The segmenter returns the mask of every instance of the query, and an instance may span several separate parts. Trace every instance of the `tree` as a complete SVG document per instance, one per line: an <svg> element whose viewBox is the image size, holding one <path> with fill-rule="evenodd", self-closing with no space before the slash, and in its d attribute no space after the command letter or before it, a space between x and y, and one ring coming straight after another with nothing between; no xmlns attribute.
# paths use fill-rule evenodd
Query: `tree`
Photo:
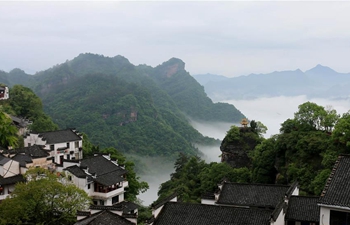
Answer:
<svg viewBox="0 0 350 225"><path fill-rule="evenodd" d="M327 113L323 106L320 106L315 103L311 102L306 102L298 106L299 110L294 114L294 118L301 123L309 125L311 129L312 128L314 129L321 130L323 127L325 118L327 115Z"/></svg>
<svg viewBox="0 0 350 225"><path fill-rule="evenodd" d="M0 224L72 224L76 219L76 214L77 210L87 210L91 202L91 201L87 194L66 179L65 180L64 174L53 174L49 171L41 168L34 168L28 170L25 176L29 182L25 183L19 183L15 186L15 190L11 194L11 198L4 199L0 206Z"/></svg>
<svg viewBox="0 0 350 225"><path fill-rule="evenodd" d="M11 118L5 113L1 111L3 110L0 107L0 146L2 146L8 148L9 146L14 147L12 148L18 147L18 142L17 129L13 124L12 126L12 122Z"/></svg>
<svg viewBox="0 0 350 225"><path fill-rule="evenodd" d="M16 85L10 89L10 98L9 103L6 107L6 112L21 117L31 120L33 123L30 127L31 130L35 132L43 132L57 130L58 126L54 123L53 123L52 119L43 112L43 107L41 99L29 88L25 87L21 85Z"/></svg>
<svg viewBox="0 0 350 225"><path fill-rule="evenodd" d="M350 111L348 112L343 114L343 115L339 120L337 124L335 125L334 130L332 134L332 136L334 139L342 144L344 144L348 149L350 146Z"/></svg>
<svg viewBox="0 0 350 225"><path fill-rule="evenodd" d="M35 119L39 116L42 111L42 104L41 99L37 96L35 94L30 88L25 87L21 85L15 85L14 87L10 89L10 104L12 108L15 112L17 116L25 117L26 118L31 120Z"/></svg>

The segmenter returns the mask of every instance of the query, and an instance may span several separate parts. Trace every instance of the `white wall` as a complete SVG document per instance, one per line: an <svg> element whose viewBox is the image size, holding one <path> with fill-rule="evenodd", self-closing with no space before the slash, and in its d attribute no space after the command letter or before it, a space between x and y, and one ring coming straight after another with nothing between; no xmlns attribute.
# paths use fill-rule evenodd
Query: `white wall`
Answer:
<svg viewBox="0 0 350 225"><path fill-rule="evenodd" d="M294 196L299 196L299 187L297 186L294 190L292 194Z"/></svg>
<svg viewBox="0 0 350 225"><path fill-rule="evenodd" d="M285 216L283 212L283 209L282 209L275 222L271 222L271 225L284 225L285 223Z"/></svg>
<svg viewBox="0 0 350 225"><path fill-rule="evenodd" d="M31 133L24 139L24 147L28 147L30 142L31 145L37 144L35 145L46 145L46 141L43 141L41 137L38 137L39 134L35 134Z"/></svg>
<svg viewBox="0 0 350 225"><path fill-rule="evenodd" d="M329 225L330 221L330 208L324 207L321 206L320 209L320 225Z"/></svg>
<svg viewBox="0 0 350 225"><path fill-rule="evenodd" d="M19 162L12 160L10 160L2 166L0 166L1 169L0 170L1 173L0 174L2 176L5 178L13 176L20 174L20 171Z"/></svg>
<svg viewBox="0 0 350 225"><path fill-rule="evenodd" d="M215 200L201 199L201 204L214 205L215 205Z"/></svg>

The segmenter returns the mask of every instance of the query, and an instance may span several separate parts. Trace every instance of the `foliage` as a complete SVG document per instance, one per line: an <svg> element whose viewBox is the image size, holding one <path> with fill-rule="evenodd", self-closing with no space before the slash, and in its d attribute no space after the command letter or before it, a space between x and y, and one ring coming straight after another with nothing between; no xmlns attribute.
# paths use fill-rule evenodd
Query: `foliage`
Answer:
<svg viewBox="0 0 350 225"><path fill-rule="evenodd" d="M350 121L350 117L346 113L340 119L335 110L330 107L325 108L314 103L307 102L300 105L298 111L292 119L288 119L281 124L280 133L264 141L256 147L251 155L252 159L252 178L254 182L273 183L278 183L287 184L298 180L301 189L305 194L317 195L321 192L331 169L338 155L347 152L347 144L350 139Z"/></svg>
<svg viewBox="0 0 350 225"><path fill-rule="evenodd" d="M227 163L219 163L213 162L208 164L196 156L189 156L181 153L174 164L175 172L171 174L171 179L161 184L158 194L159 196L158 200L163 198L175 192L176 192L181 200L185 202L200 202L201 195L206 192L213 192L217 188L217 184L224 178L234 182L250 182L250 172L248 168L233 169Z"/></svg>
<svg viewBox="0 0 350 225"><path fill-rule="evenodd" d="M175 157L179 152L185 152L191 154L196 154L197 150L192 143L200 142L204 142L205 138L196 130L190 126L183 116L175 110L164 108L159 109L154 103L151 95L149 91L138 85L126 82L118 78L111 76L107 76L94 74L75 79L75 81L62 87L55 89L55 95L46 94L43 101L47 102L48 112L61 127L74 127L87 134L92 142L103 148L111 146L121 150L125 153L142 155ZM76 83L82 84L76 88ZM76 107L69 107L73 105Z"/></svg>
<svg viewBox="0 0 350 225"><path fill-rule="evenodd" d="M72 224L76 219L76 214L77 210L86 210L89 206L90 200L85 191L81 190L64 178L51 173L49 171L39 168L27 170L26 176L29 182L25 183L18 183L15 187L15 189L10 198L5 199L0 205L0 224Z"/></svg>
<svg viewBox="0 0 350 225"><path fill-rule="evenodd" d="M234 106L224 103L213 103L206 95L203 88L184 70L183 65L178 67L176 75L167 77L163 75L171 72L181 60L173 59L156 68L143 65L133 66L124 56L106 57L100 55L87 53L81 54L72 60L68 61L36 74L28 79L15 79L7 74L6 79L11 82L25 82L41 97L46 111L61 128L73 127L89 135L91 141L97 144L102 148L112 146L126 153L156 156L160 155L175 158L180 151L194 155L198 153L194 144L206 144L216 142L214 139L202 136L198 131L191 127L186 115L196 120L206 120L235 122L244 117ZM37 131L43 131L44 124L50 124L42 117L31 127ZM137 120L133 122L132 114L137 113ZM14 71L14 73L22 75L23 71Z"/></svg>
<svg viewBox="0 0 350 225"><path fill-rule="evenodd" d="M332 131L333 128L339 117L334 109L330 108L325 109L323 106L320 106L315 103L309 102L307 102L302 104L297 108L299 108L298 112L295 113L295 120L302 124L308 125L311 128L318 130Z"/></svg>
<svg viewBox="0 0 350 225"><path fill-rule="evenodd" d="M44 113L41 99L30 89L21 85L14 85L10 90L10 97L8 101L3 106L4 111L10 114L31 120L33 123L30 127L31 130L35 132L43 132L57 130L58 126L54 123L50 117Z"/></svg>
<svg viewBox="0 0 350 225"><path fill-rule="evenodd" d="M347 149L350 149L350 112L346 112L348 113L344 113L342 117L340 118L338 122L335 126L334 132L332 133L332 137L338 142L343 145L345 145ZM350 151L346 151L349 153Z"/></svg>
<svg viewBox="0 0 350 225"><path fill-rule="evenodd" d="M7 148L11 146L13 148L18 147L19 145L17 132L18 132L16 127L13 124L12 126L12 121L10 117L5 113L3 112L1 106L0 108L0 146L5 147Z"/></svg>

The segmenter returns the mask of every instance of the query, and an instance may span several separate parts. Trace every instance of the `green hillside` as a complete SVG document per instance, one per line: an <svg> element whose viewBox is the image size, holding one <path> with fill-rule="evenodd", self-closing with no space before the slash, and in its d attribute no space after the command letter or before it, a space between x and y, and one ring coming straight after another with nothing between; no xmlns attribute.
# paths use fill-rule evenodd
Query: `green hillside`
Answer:
<svg viewBox="0 0 350 225"><path fill-rule="evenodd" d="M23 75L23 71L16 70L11 73L1 73L0 78L10 85L23 82L34 90L37 95L42 99L45 110L61 128L74 127L88 135L92 142L103 147L115 147L124 152L133 153L141 155L164 156L175 156L180 152L192 154L199 154L194 144L219 144L214 139L204 137L196 130L190 126L187 117L197 120L228 122L234 123L245 117L232 105L220 103L214 104L206 95L203 88L184 69L184 63L178 59L172 59L155 68L143 65L135 66L122 56L109 57L93 54L81 54L74 59L22 79L17 78Z"/></svg>

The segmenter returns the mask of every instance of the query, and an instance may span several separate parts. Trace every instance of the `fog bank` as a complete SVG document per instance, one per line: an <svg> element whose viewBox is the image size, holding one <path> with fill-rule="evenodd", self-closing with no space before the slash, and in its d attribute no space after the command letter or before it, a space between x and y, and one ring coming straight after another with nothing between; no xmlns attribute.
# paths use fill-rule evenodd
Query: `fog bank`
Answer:
<svg viewBox="0 0 350 225"><path fill-rule="evenodd" d="M260 121L268 127L268 130L265 136L267 138L274 134L279 134L280 124L289 118L293 118L295 113L298 109L299 105L308 101L313 102L324 107L330 105L335 109L336 109L338 114L342 114L346 112L350 109L350 101L346 100L313 99L307 99L306 96L299 96L293 97L279 96L281 97L263 98L252 100L229 100L225 102L232 104L251 120ZM151 159L139 158L149 166L149 170L145 171L145 174L140 176L142 180L149 183L150 189L146 192L137 196L142 200L144 205L149 205L158 198L157 194L160 184L170 179L170 174L174 171L173 167L174 163L164 159L158 158L153 158ZM239 124L204 122L200 122L191 120L191 125L205 136L211 137L222 140L225 136L231 125L236 125L240 126ZM197 148L205 155L201 157L208 163L213 162L220 162L220 146L206 146L198 145Z"/></svg>
<svg viewBox="0 0 350 225"><path fill-rule="evenodd" d="M294 113L298 111L298 106L308 101L313 102L321 106L325 107L329 105L333 107L337 112L338 114L342 114L346 112L350 109L350 100L339 100L321 99L317 98L313 99L308 99L305 95L291 97L283 96L268 98L261 98L253 100L229 100L224 102L232 104L244 114L249 120L253 120L260 121L268 128L267 132L265 136L267 138L274 134L279 134L280 125L289 118L294 118Z"/></svg>

